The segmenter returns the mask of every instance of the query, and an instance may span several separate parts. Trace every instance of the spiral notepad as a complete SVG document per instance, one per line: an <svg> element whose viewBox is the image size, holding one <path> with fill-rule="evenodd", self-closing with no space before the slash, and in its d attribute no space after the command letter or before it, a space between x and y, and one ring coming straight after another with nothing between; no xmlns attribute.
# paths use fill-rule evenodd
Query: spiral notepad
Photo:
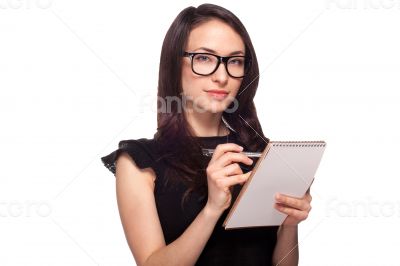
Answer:
<svg viewBox="0 0 400 266"><path fill-rule="evenodd" d="M277 192L299 198L303 197L307 190L312 184L326 146L326 142L322 141L270 141L265 148L253 169L251 175L242 188L227 216L223 224L226 229L230 229L247 227L270 226L281 225L287 216L274 208L273 206L276 201L274 197Z"/></svg>

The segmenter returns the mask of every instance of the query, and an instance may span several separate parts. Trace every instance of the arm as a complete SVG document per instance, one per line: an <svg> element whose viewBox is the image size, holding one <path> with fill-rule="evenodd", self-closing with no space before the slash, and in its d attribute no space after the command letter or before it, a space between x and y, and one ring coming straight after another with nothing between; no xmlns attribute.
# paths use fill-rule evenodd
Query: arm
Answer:
<svg viewBox="0 0 400 266"><path fill-rule="evenodd" d="M212 233L216 223L222 214L230 205L232 196L229 188L236 184L245 182L252 172L244 174L237 162L251 164L252 160L246 156L235 151L241 151L240 146L232 143L218 145L207 168L208 196L207 204L181 236L171 243L166 245L156 207L154 195L154 182L156 177L151 168L139 169L128 153L124 153L117 159L116 176L117 202L126 238L137 265L194 265Z"/></svg>
<svg viewBox="0 0 400 266"><path fill-rule="evenodd" d="M277 234L277 241L273 255L273 265L290 266L298 265L299 258L298 241L298 224L307 218L311 209L311 202L312 198L310 194L310 187L302 198L296 198L280 194L275 196L277 201L274 207L281 212L288 215L283 223L279 228Z"/></svg>
<svg viewBox="0 0 400 266"><path fill-rule="evenodd" d="M211 235L217 221L221 214L214 213L205 206L188 228L185 231L181 236L170 244L154 252L146 261L145 265L194 265Z"/></svg>
<svg viewBox="0 0 400 266"><path fill-rule="evenodd" d="M287 266L298 265L299 256L298 243L298 226L289 226L281 225L278 230L277 235L277 241L273 255L273 265Z"/></svg>
<svg viewBox="0 0 400 266"><path fill-rule="evenodd" d="M117 161L116 176L116 182L117 198L120 215L126 238L137 265L194 265L200 255L212 232L222 212L215 211L206 205L196 218L180 237L168 245L166 245L156 208L154 196L154 187L155 173L150 169L139 169L129 155L125 154L121 154Z"/></svg>

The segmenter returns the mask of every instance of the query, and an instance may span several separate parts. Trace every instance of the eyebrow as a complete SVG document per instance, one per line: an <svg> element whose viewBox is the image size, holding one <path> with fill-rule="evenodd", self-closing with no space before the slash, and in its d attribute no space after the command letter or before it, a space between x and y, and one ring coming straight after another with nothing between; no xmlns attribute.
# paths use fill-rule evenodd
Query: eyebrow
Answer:
<svg viewBox="0 0 400 266"><path fill-rule="evenodd" d="M210 53L215 53L213 54L217 53L216 51L206 47L200 47L194 50L195 51L200 50L204 50ZM236 55L243 54L244 56L244 52L240 50L232 52L228 55Z"/></svg>

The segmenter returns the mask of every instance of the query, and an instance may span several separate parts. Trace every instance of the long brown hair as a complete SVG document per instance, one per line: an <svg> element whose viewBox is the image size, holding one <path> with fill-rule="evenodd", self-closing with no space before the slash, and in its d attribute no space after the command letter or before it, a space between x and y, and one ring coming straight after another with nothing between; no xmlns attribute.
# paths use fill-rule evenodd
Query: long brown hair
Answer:
<svg viewBox="0 0 400 266"><path fill-rule="evenodd" d="M213 19L219 19L231 26L241 37L245 45L245 54L252 60L246 75L243 79L236 98L238 103L234 112L223 112L223 116L230 126L235 130L240 141L251 151L261 151L266 147L265 137L258 119L253 99L255 95L258 85L259 71L257 59L251 40L243 24L233 13L222 7L211 4L204 4L197 7L188 7L181 11L175 19L166 34L163 44L160 58L158 88L157 115L157 131L153 137L157 141L160 154L167 167L165 174L166 182L174 181L183 181L188 187L182 199L182 206L187 196L194 191L199 192L204 199L207 194L207 178L206 173L207 161L201 154L201 146L191 133L190 126L186 120L178 101L170 101L171 97L179 98L182 92L182 63L181 58L185 48L190 31L196 26ZM165 107L165 102L169 102L168 111L162 111ZM226 110L233 110L233 101Z"/></svg>

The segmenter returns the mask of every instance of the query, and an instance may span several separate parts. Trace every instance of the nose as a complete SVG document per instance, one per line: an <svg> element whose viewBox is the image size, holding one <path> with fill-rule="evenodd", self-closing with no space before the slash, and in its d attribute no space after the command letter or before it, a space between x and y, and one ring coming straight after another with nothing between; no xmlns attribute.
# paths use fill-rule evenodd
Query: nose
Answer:
<svg viewBox="0 0 400 266"><path fill-rule="evenodd" d="M220 63L217 69L213 74L212 77L213 81L222 83L226 83L229 77L228 73L227 72L226 68L224 64L224 62L220 62Z"/></svg>

